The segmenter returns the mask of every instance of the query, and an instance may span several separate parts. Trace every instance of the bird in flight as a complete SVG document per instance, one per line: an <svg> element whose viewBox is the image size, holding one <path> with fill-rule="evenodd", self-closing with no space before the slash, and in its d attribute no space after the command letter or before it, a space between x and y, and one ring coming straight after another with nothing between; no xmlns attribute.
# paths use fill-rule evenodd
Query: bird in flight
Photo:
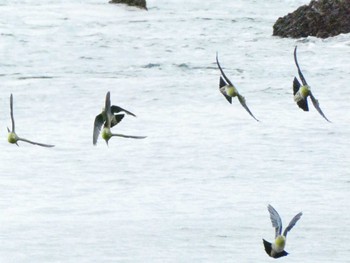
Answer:
<svg viewBox="0 0 350 263"><path fill-rule="evenodd" d="M313 95L310 87L307 83L300 69L297 59L297 45L294 50L294 57L295 63L297 67L299 76L301 80L302 84L302 86L296 77L294 78L293 85L293 90L294 100L300 108L304 110L305 111L309 111L308 103L307 98L310 97L313 104L316 109L323 118L329 122L331 121L325 116L320 107L318 101Z"/></svg>
<svg viewBox="0 0 350 263"><path fill-rule="evenodd" d="M36 145L44 147L54 147L54 145L39 143L28 140L24 138L19 137L15 132L15 122L13 112L13 96L11 93L10 98L10 110L12 125L12 130L10 130L7 126L8 134L8 142L12 144L16 144L18 147L18 141L21 141Z"/></svg>
<svg viewBox="0 0 350 263"><path fill-rule="evenodd" d="M220 76L220 80L219 87L220 91L230 104L232 104L232 98L237 96L240 103L251 116L257 121L259 121L252 113L248 107L245 99L238 91L237 89L227 77L222 69L218 60L218 53L216 53L216 61L222 76Z"/></svg>
<svg viewBox="0 0 350 263"><path fill-rule="evenodd" d="M102 125L104 125L101 136L106 141L107 145L110 138L114 136L122 137L127 138L140 139L147 138L144 136L133 136L129 135L117 134L112 133L110 129L117 124L123 119L124 115L116 114L120 112L124 112L129 115L136 117L134 114L120 107L116 106L111 106L110 96L110 92L107 92L106 97L105 103L105 107L100 114L96 116L94 123L93 144L96 145L99 134L101 130Z"/></svg>
<svg viewBox="0 0 350 263"><path fill-rule="evenodd" d="M111 109L110 128L111 128L118 124L124 118L125 114L120 113L123 112L129 115L136 117L136 115L131 112L124 109L118 106L113 105L109 108ZM106 122L107 118L107 113L105 108L103 108L101 113L97 115L94 122L93 139L93 144L95 145L97 144L97 140L101 130L102 126Z"/></svg>
<svg viewBox="0 0 350 263"><path fill-rule="evenodd" d="M286 244L286 240L287 234L294 226L301 217L302 216L302 212L298 213L290 222L288 226L287 226L282 235L282 221L277 211L270 205L268 205L268 210L270 214L270 218L272 223L272 225L275 229L275 240L273 244L263 239L263 243L265 248L266 253L271 257L275 258L279 258L285 256L289 255L288 254L284 249Z"/></svg>

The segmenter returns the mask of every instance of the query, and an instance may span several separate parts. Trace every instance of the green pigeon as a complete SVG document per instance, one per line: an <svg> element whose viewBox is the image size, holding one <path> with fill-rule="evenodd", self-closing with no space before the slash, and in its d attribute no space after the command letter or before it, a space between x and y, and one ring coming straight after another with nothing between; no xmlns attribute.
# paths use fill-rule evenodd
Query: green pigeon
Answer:
<svg viewBox="0 0 350 263"><path fill-rule="evenodd" d="M284 249L286 244L286 240L287 234L294 226L301 217L302 216L302 212L298 213L290 222L288 226L287 226L282 235L282 221L277 211L270 205L268 205L268 210L270 214L270 218L272 223L272 225L275 229L275 240L273 244L263 239L263 243L265 248L266 253L271 257L275 258L279 258L285 256L289 255L288 254Z"/></svg>
<svg viewBox="0 0 350 263"><path fill-rule="evenodd" d="M259 121L252 113L248 107L245 99L238 91L237 89L227 77L222 69L218 60L218 52L216 55L216 61L222 76L220 76L219 89L220 91L230 104L232 104L232 99L233 97L237 97L240 103L249 114L257 121Z"/></svg>
<svg viewBox="0 0 350 263"><path fill-rule="evenodd" d="M323 118L329 122L331 121L325 116L325 115L320 108L318 100L312 94L310 86L307 83L300 69L297 59L297 45L294 50L294 57L295 63L297 67L299 76L301 80L302 84L302 86L296 77L294 78L293 85L293 90L294 100L300 108L304 110L305 111L309 111L308 103L307 98L310 97L313 104L316 109Z"/></svg>
<svg viewBox="0 0 350 263"><path fill-rule="evenodd" d="M102 113L96 116L94 124L93 143L95 145L96 145L98 136L100 132L101 128L101 127L104 123L104 127L101 134L102 138L106 141L107 145L110 138L114 136L137 139L143 139L147 137L143 136L133 136L129 135L117 134L112 133L110 129L117 124L123 119L124 115L120 115L122 116L115 114L122 111L128 114L137 117L134 114L120 107L116 106L111 106L110 96L110 92L107 92L106 97L105 103L105 107Z"/></svg>
<svg viewBox="0 0 350 263"><path fill-rule="evenodd" d="M41 143L34 142L18 136L15 132L15 124L13 112L13 96L11 93L10 98L10 110L12 125L12 130L10 130L7 126L8 134L8 142L12 144L16 144L18 147L18 141L21 141L36 145L44 147L54 147L54 145L45 144Z"/></svg>

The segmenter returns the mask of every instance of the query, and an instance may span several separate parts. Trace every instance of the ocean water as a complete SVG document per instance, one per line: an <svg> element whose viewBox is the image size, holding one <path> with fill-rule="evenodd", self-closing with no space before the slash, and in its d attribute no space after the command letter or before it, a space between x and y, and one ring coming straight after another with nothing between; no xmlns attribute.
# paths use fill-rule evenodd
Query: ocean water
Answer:
<svg viewBox="0 0 350 263"><path fill-rule="evenodd" d="M280 214L285 227L294 215L302 210L303 216L289 234L286 249L291 255L280 260L287 262L350 262L350 202L350 141L350 105L349 100L350 34L324 39L283 39L272 36L272 26L277 18L309 2L300 0L174 1L147 0L149 12L121 5L111 5L102 0L20 0L2 0L0 4L0 78L1 82L0 139L0 262L271 262L263 249L262 238L272 242L274 233L266 206L271 203ZM101 110L107 90L111 92L111 102L135 113L138 117L127 116L112 131L127 134L149 136L143 140L112 138L108 148L101 138L96 146L91 145L94 118ZM304 112L293 102L292 81L297 72L293 59L293 51L296 44L301 68L325 114L333 123L326 122L310 104L310 112ZM248 106L260 122L255 122L235 99L231 106L218 91L220 73L215 62L216 51L226 74L246 98ZM13 93L17 135L36 141L55 144L55 148L49 149L19 142L19 147L8 144L6 126L10 127L9 97Z"/></svg>

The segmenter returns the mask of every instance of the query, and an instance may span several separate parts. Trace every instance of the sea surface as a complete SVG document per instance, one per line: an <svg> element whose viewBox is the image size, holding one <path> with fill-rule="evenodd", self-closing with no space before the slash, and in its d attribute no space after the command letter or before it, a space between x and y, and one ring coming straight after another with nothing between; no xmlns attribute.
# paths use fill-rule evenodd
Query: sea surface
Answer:
<svg viewBox="0 0 350 263"><path fill-rule="evenodd" d="M0 263L171 262L177 263L188 262L272 262L263 249L262 237L271 242L275 236L266 206L272 204L282 217L284 226L301 210L304 215L288 235L286 250L290 254L279 261L296 263L350 262L350 34L324 39L284 39L272 36L272 26L278 18L309 2L305 0L268 0L207 1L193 0L147 1L148 11L122 5L110 5L107 0L0 0ZM148 136L143 140L113 137L108 145L100 138L96 147L92 143L94 117L101 112L107 91L111 91L111 102L132 112L138 117L127 116L112 131L123 134ZM292 51L297 44L300 65L306 79L325 114L333 123L326 122L310 104L310 112L304 112L293 102L292 83L297 73ZM224 72L246 99L247 105L260 122L255 121L235 99L229 104L218 90L220 73L215 62L216 51ZM55 144L55 148L45 148L20 142L18 147L7 142L7 127L11 127L9 100L11 92L14 97L14 113L17 135L34 141Z"/></svg>

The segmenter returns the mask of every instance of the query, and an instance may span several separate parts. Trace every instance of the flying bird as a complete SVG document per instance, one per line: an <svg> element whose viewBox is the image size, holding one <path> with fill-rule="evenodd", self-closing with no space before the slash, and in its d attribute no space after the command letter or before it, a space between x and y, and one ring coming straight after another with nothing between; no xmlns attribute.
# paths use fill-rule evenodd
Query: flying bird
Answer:
<svg viewBox="0 0 350 263"><path fill-rule="evenodd" d="M18 141L21 141L36 145L46 147L54 147L54 145L45 144L41 143L34 142L18 136L15 132L15 124L13 112L13 96L11 93L10 98L10 110L12 125L12 130L10 130L7 126L8 134L8 142L14 144L16 144L18 147Z"/></svg>
<svg viewBox="0 0 350 263"><path fill-rule="evenodd" d="M117 106L111 106L110 96L110 92L107 92L106 97L105 103L105 107L102 113L96 116L95 120L94 125L93 144L96 145L98 136L100 132L102 124L104 124L104 127L101 134L102 138L106 141L107 145L110 138L114 136L122 137L127 138L140 139L147 138L144 136L133 136L129 135L117 134L112 133L110 129L118 123L119 123L124 116L123 114L121 118L120 115L115 114L121 111L125 112L125 113L136 117L134 114L121 108Z"/></svg>
<svg viewBox="0 0 350 263"><path fill-rule="evenodd" d="M286 240L287 234L294 226L301 217L302 216L302 212L298 213L290 222L288 226L287 226L282 235L282 221L277 211L270 205L268 205L268 210L270 214L270 220L271 218L272 225L275 229L275 240L273 244L272 244L267 241L263 239L263 243L265 248L266 253L271 257L275 258L279 258L285 256L289 255L288 254L284 249L286 244Z"/></svg>
<svg viewBox="0 0 350 263"><path fill-rule="evenodd" d="M232 98L237 96L240 103L251 116L257 121L259 121L252 113L248 107L245 99L238 91L237 89L227 77L221 67L218 60L218 52L216 55L216 61L221 73L219 87L220 91L231 105L232 103Z"/></svg>
<svg viewBox="0 0 350 263"><path fill-rule="evenodd" d="M116 125L121 122L122 119L124 118L125 114L120 113L123 112L129 115L136 117L136 115L131 112L124 109L118 106L113 105L110 107L111 113L110 124L110 128L114 127ZM107 115L106 109L104 108L103 108L101 113L97 115L94 122L93 139L93 144L96 145L97 143L98 137L100 133L102 126L102 125L106 123Z"/></svg>
<svg viewBox="0 0 350 263"><path fill-rule="evenodd" d="M310 96L312 102L314 106L319 113L323 118L329 122L331 121L325 116L320 107L318 101L313 95L310 87L307 83L300 69L297 59L297 45L294 50L294 57L295 63L297 67L299 76L301 80L302 84L302 86L296 77L294 78L293 85L293 90L294 100L300 108L304 110L305 111L309 111L308 103L307 98Z"/></svg>

